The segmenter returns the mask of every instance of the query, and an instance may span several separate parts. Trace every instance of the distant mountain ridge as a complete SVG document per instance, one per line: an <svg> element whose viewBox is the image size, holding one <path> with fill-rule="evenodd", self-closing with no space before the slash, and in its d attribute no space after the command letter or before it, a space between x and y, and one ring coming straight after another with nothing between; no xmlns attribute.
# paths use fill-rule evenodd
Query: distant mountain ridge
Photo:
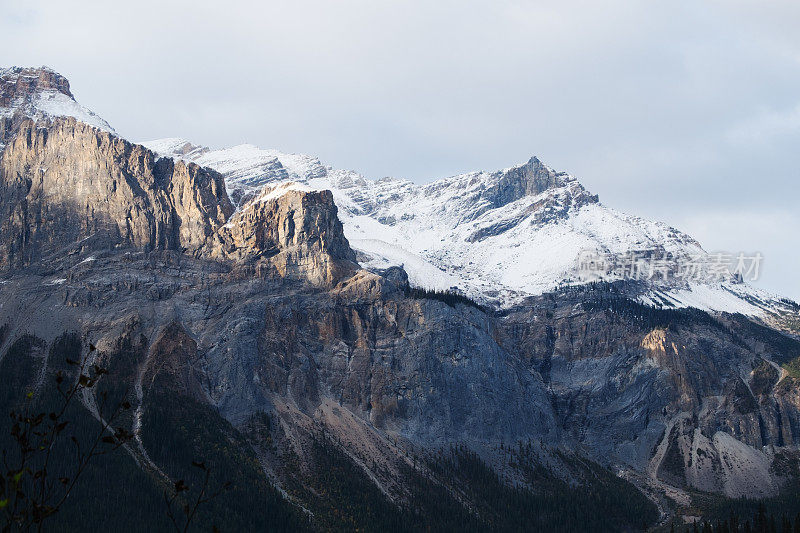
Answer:
<svg viewBox="0 0 800 533"><path fill-rule="evenodd" d="M781 316L789 310L780 298L738 281L726 264L712 274L701 273L683 280L676 275L685 263L701 261L708 264L714 260L693 238L665 224L627 215L604 206L571 175L551 169L534 156L526 163L494 172L474 172L441 179L422 185L390 177L372 181L353 171L341 170L326 166L317 157L261 149L249 144L218 150L197 146L183 139L172 138L142 143L164 156L183 158L223 173L233 202L243 204L266 184L294 181L333 192L348 240L359 253L362 266L377 269L403 265L413 285L439 290L458 290L473 298L506 307L563 285L599 280L611 281L625 277L618 270L597 271L591 279L578 269L582 254L590 253L618 264L629 254L637 253L668 264L669 279L644 279L636 296L645 303L675 307L693 307L713 311L738 312L755 316Z"/></svg>
<svg viewBox="0 0 800 533"><path fill-rule="evenodd" d="M589 273L578 271L582 256L588 253L617 265L628 255L634 253L668 262L669 279L645 279L635 296L645 303L675 307L690 306L712 311L736 312L769 318L791 312L780 298L741 282L729 271L684 279L674 276L684 262L712 259L693 238L664 224L628 215L606 207L571 175L553 170L534 157L526 163L495 172L474 172L433 181L423 185L392 178L370 180L353 171L333 169L313 156L264 150L248 144L215 151L182 139L172 138L141 143L160 155L182 159L221 172L233 204L241 207L266 185L295 180L318 190L331 189L348 239L365 267L377 269L403 265L413 285L439 290L457 290L475 299L506 307L560 286L597 280L611 281L625 277L618 268ZM67 115L114 135L111 125L73 99L68 80L50 68L0 68L0 146L24 119L43 120Z"/></svg>

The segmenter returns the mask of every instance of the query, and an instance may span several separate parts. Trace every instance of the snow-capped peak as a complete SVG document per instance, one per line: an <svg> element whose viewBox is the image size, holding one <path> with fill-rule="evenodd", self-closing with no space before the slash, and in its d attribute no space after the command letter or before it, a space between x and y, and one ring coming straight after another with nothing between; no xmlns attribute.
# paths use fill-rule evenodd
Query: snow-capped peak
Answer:
<svg viewBox="0 0 800 533"><path fill-rule="evenodd" d="M115 133L112 127L103 119L77 102L70 91L69 83L66 78L48 67L28 68L20 67L0 68L0 143L5 142L5 133L15 130L14 124L27 118L37 120L68 116L102 130Z"/></svg>
<svg viewBox="0 0 800 533"><path fill-rule="evenodd" d="M412 284L435 289L457 289L473 297L505 306L561 286L586 282L577 266L586 252L615 261L635 252L670 262L666 270L677 271L680 262L709 256L694 239L664 224L621 213L605 206L570 174L555 171L533 156L527 162L493 172L472 172L435 180L421 185L406 180L390 178L371 180L353 171L333 169L312 156L260 149L250 144L219 150L197 149L188 141L171 139L142 143L163 155L183 158L215 169L224 175L233 200L241 206L260 197L282 194L283 188L274 185L293 181L285 189L301 186L332 191L350 245L359 252L363 267L377 269L400 265L404 267ZM693 306L711 310L760 314L766 307L757 302L771 300L748 285L735 283L731 274L681 281L674 278L653 281L641 299L669 306ZM609 269L592 278L610 281L621 278L619 272Z"/></svg>

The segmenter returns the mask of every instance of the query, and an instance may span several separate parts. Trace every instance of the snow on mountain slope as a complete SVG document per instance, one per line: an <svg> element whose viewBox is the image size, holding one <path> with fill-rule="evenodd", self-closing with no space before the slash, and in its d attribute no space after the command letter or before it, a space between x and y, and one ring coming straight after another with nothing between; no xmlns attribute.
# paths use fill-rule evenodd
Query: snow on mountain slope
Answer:
<svg viewBox="0 0 800 533"><path fill-rule="evenodd" d="M418 185L409 181L389 178L370 180L355 172L330 168L312 156L263 149L247 144L215 151L175 137L142 143L161 155L188 160L223 173L231 200L240 208L255 199L266 184L296 182L312 188L332 190L346 234L365 267L374 269L402 264L414 285L438 289L457 289L474 298L506 306L560 286L597 280L610 281L631 277L625 262L630 259L640 275L643 256L651 265L639 299L658 305L685 306L758 315L788 309L796 323L797 310L788 302L738 281L730 270L708 269L710 256L690 237L666 225L624 214L604 206L572 176L551 169L534 158L523 164L493 172L473 172ZM114 134L109 123L75 101L66 78L46 67L32 68L0 68L0 150L24 119L42 120L67 116ZM680 277L682 267L698 260L704 265L693 278ZM589 272L581 268L588 264L594 268Z"/></svg>
<svg viewBox="0 0 800 533"><path fill-rule="evenodd" d="M0 69L0 118L5 120L28 118L35 120L66 116L71 117L102 130L115 133L113 129L107 122L90 110L79 104L74 98L69 89L69 84L65 77L46 67L32 68L11 67Z"/></svg>
<svg viewBox="0 0 800 533"><path fill-rule="evenodd" d="M331 189L350 245L360 253L362 265L370 269L402 264L414 285L437 289L457 289L474 298L506 306L566 284L598 280L611 281L625 276L619 269L607 268L588 280L578 267L582 254L591 253L615 265L628 254L642 254L666 262L664 278L648 280L649 291L642 294L641 300L653 304L760 315L774 307L777 298L735 280L728 270L711 274L704 271L691 279L681 279L676 275L685 261L711 258L694 239L664 224L628 215L604 206L571 175L553 170L536 159L497 172L475 172L441 179L422 185L390 177L372 181L355 172L329 168L314 157L260 149L248 144L220 150L198 147L182 139L166 139L142 143L162 155L187 159L215 169L225 175L231 197L241 206L250 201L265 184L293 181L318 189Z"/></svg>

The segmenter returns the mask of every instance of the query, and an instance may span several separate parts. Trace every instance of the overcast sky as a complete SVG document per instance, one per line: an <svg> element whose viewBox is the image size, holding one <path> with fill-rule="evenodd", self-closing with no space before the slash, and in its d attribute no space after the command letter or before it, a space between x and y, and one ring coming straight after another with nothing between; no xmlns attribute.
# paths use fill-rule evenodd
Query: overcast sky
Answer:
<svg viewBox="0 0 800 533"><path fill-rule="evenodd" d="M181 136L213 148L242 143L313 154L332 166L355 169L370 177L397 176L421 182L470 170L493 170L521 162L535 154L552 167L572 173L611 207L667 222L699 239L706 249L764 253L762 287L800 300L800 4L797 0L545 1L350 1L174 2L142 0L131 2L0 0L0 66L47 64L69 77L76 99L105 118L124 136L134 140Z"/></svg>

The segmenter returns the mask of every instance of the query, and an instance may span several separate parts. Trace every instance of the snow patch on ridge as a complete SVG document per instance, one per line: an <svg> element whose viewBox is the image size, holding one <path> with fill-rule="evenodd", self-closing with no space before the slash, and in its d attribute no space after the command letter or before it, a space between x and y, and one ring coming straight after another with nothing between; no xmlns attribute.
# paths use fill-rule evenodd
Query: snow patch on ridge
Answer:
<svg viewBox="0 0 800 533"><path fill-rule="evenodd" d="M252 208L257 204L266 202L280 198L291 191L314 192L314 189L304 184L295 182L284 182L277 185L269 186L265 186L259 195L239 208L242 212ZM233 227L237 219L233 215L224 226L228 228Z"/></svg>
<svg viewBox="0 0 800 533"><path fill-rule="evenodd" d="M312 192L315 190L310 187L301 183L293 182L286 182L273 187L265 187L261 195L256 198L253 203L257 202L261 203L282 197L290 191Z"/></svg>
<svg viewBox="0 0 800 533"><path fill-rule="evenodd" d="M99 116L76 101L70 92L68 81L56 72L47 67L29 68L12 67L8 68L0 68L0 100L6 104L0 107L0 118L28 118L35 121L52 119L59 117L73 117L79 121L109 133L116 134L113 128Z"/></svg>
<svg viewBox="0 0 800 533"><path fill-rule="evenodd" d="M93 112L84 107L68 96L57 91L42 91L35 96L32 104L34 109L46 117L73 117L77 120L104 131L115 134L115 130L104 120ZM34 112L34 118L37 118Z"/></svg>
<svg viewBox="0 0 800 533"><path fill-rule="evenodd" d="M438 268L423 258L398 246L393 245L381 240L373 239L347 239L353 249L371 256L370 260L362 262L363 267L373 269L383 269L395 266L402 266L408 275L409 283L413 286L439 290L448 290L459 286L462 280Z"/></svg>

